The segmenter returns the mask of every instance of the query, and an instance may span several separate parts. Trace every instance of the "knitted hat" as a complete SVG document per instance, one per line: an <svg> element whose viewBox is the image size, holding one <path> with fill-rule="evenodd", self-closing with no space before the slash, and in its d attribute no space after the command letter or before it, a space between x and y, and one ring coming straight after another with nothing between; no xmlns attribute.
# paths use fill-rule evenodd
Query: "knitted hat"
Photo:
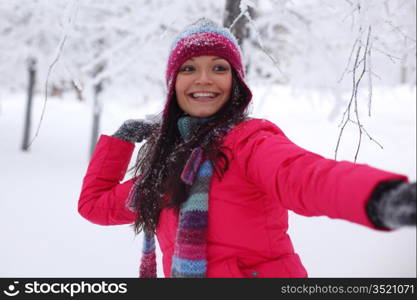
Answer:
<svg viewBox="0 0 417 300"><path fill-rule="evenodd" d="M167 99L163 116L167 116L169 104L175 92L175 82L180 67L184 62L193 57L207 55L220 57L228 61L236 72L240 85L245 92L246 97L243 104L242 111L246 108L252 97L252 93L244 81L245 74L242 62L242 57L240 48L236 39L227 28L220 27L212 21L206 18L201 18L183 30L177 37L172 44L169 57L166 71Z"/></svg>

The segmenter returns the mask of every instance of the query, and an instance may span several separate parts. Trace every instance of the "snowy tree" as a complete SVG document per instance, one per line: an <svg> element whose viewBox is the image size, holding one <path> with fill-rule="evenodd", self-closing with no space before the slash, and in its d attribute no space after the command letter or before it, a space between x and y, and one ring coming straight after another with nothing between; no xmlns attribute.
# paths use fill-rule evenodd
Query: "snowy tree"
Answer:
<svg viewBox="0 0 417 300"><path fill-rule="evenodd" d="M355 71L366 62L364 73L357 85L358 91L367 91L372 99L372 86L405 83L415 85L416 63L415 17L416 5L414 0L395 1L391 0L291 0L213 1L126 0L114 2L66 0L48 1L44 0L0 1L0 72L8 76L0 76L0 86L9 90L21 90L27 85L25 73L27 59L34 56L38 63L38 93L58 91L77 91L80 98L84 98L91 107L96 119L95 132L99 131L97 114L106 101L118 101L121 105L134 103L138 107L150 101L163 104L165 91L164 73L167 56L171 41L182 28L201 17L208 17L217 22L232 26L231 30L240 35L248 73L248 82L253 85L290 85L296 88L329 90L334 96L334 109L329 118L339 118L351 98L345 94L353 91L352 80ZM136 95L133 99L118 99L120 89L132 92L126 94ZM359 49L358 65L353 65ZM97 96L97 91L103 91L101 96Z"/></svg>
<svg viewBox="0 0 417 300"><path fill-rule="evenodd" d="M252 40L243 45L245 54L251 62L250 79L256 82L276 82L306 87L331 87L340 84L339 80L345 70L352 47L358 38L364 43L367 28L372 27L373 64L375 76L380 76L381 83L407 82L415 85L415 1L409 0L402 1L376 0L339 1L317 0L304 1L274 0L241 1L182 1L177 3L162 0L146 1L119 1L114 3L95 1L70 1L60 0L52 2L44 1L25 0L17 2L4 0L0 3L2 39L1 50L1 70L10 75L1 79L1 86L22 87L22 73L8 72L22 64L28 54L43 57L39 68L45 73L64 33L64 26L71 14L71 5L77 5L73 26L67 31L67 40L59 61L55 67L54 77L61 77L70 82L78 80L80 84L93 74L97 64L105 62L106 66L97 76L96 81L106 78L114 85L137 87L138 82L145 86L139 92L145 91L149 86L162 88L164 65L170 42L178 31L199 17L207 16L220 23L227 19L227 24L232 23L226 12L227 3L234 3L235 15L243 8L250 9L248 14L240 16L237 23L251 15L253 20L245 28ZM278 70L271 57L276 59L282 71ZM101 51L97 40L102 41ZM261 43L266 52L260 48ZM148 96L143 93L140 98Z"/></svg>

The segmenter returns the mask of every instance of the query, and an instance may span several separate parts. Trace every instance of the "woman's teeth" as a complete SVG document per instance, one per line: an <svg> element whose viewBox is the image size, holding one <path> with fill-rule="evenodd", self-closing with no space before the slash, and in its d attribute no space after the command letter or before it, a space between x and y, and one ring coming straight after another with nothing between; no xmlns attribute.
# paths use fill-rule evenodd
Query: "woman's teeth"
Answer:
<svg viewBox="0 0 417 300"><path fill-rule="evenodd" d="M213 93L193 93L192 96L194 98L205 98L209 97L210 98L214 98L216 95Z"/></svg>

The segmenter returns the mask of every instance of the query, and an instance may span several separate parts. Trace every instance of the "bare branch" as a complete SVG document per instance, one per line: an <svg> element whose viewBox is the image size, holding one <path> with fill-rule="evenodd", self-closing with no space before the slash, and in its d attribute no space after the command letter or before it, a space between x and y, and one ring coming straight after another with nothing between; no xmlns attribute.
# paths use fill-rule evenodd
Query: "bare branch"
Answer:
<svg viewBox="0 0 417 300"><path fill-rule="evenodd" d="M356 52L356 56L353 69L353 73L352 77L353 83L352 92L347 108L344 113L343 115L342 122L343 125L340 131L335 151L335 159L337 159L337 154L341 139L342 136L345 128L350 119L350 112L353 100L354 100L356 87L356 72L358 64L359 57L361 52L361 45L359 44ZM345 119L346 116L346 121Z"/></svg>
<svg viewBox="0 0 417 300"><path fill-rule="evenodd" d="M363 125L359 125L358 123L353 120L349 120L349 122L351 122L356 125L361 127L362 131L366 134L371 141L375 143L382 149L384 149L384 148L380 142L379 142L370 135Z"/></svg>
<svg viewBox="0 0 417 300"><path fill-rule="evenodd" d="M53 69L57 62L58 62L68 36L69 29L73 25L78 9L78 0L74 0L70 9L72 13L69 14L66 26L64 28L64 33L60 42L58 45L56 54L54 59L48 69L47 76L45 83L45 95L44 102L40 119L34 136L27 147L30 148L30 147L37 137L39 133L46 109L46 106L48 98L48 91L49 79Z"/></svg>
<svg viewBox="0 0 417 300"><path fill-rule="evenodd" d="M372 41L369 41L370 34L371 32L371 28L369 28L368 40L369 46L367 54L366 54L368 58L368 67L366 71L367 71L368 75L368 94L369 92L368 99L368 116L371 117L371 110L372 102L373 90L372 71L372 62L371 58L372 58L371 52L372 46Z"/></svg>
<svg viewBox="0 0 417 300"><path fill-rule="evenodd" d="M394 63L395 63L400 60L402 59L399 57L394 56L391 54L379 48L374 46L373 49L378 52L380 52L380 53L385 55L386 56Z"/></svg>
<svg viewBox="0 0 417 300"><path fill-rule="evenodd" d="M395 26L390 20L385 20L385 23L391 26L393 30L401 35L405 40L405 41L410 40L415 43L416 43L416 39L411 37L403 32L399 26Z"/></svg>
<svg viewBox="0 0 417 300"><path fill-rule="evenodd" d="M355 50L356 46L359 41L359 39L357 38L354 43L351 50L348 60L347 64L342 74L340 79L338 80L338 84L339 83L343 80L344 76L347 72L349 65L350 65L354 50Z"/></svg>
<svg viewBox="0 0 417 300"><path fill-rule="evenodd" d="M356 51L355 60L352 72L352 93L347 107L344 113L339 127L342 126L339 135L335 151L335 160L337 157L337 153L344 130L349 122L356 123L359 134L359 138L354 159L356 163L362 141L362 135L364 131L368 137L382 148L382 147L377 141L370 136L361 123L360 119L358 101L358 93L360 84L365 74L368 73L368 83L370 89L368 107L369 105L369 116L370 114L370 108L372 97L372 73L370 61L371 49L372 45L371 40L372 29L369 25L365 47L362 53L362 42L357 43L358 39L354 42L354 49L356 46ZM352 104L354 104L354 110L355 120L351 120L351 112ZM361 67L359 76L357 78L357 73ZM362 33L362 27L358 30Z"/></svg>

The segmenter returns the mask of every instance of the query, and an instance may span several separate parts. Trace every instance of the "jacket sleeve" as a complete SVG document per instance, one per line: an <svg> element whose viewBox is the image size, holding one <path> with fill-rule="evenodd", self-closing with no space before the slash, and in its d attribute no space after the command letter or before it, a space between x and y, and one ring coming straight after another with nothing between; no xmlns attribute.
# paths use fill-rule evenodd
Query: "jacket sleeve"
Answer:
<svg viewBox="0 0 417 300"><path fill-rule="evenodd" d="M242 171L248 179L256 185L274 201L279 201L282 206L299 214L307 216L324 216L346 220L376 229L366 216L366 204L373 190L380 182L397 179L407 181L407 177L402 175L392 173L371 167L367 165L329 159L303 149L290 141L279 128L274 125L269 125L253 131L248 135L242 136L235 145L236 157Z"/></svg>
<svg viewBox="0 0 417 300"><path fill-rule="evenodd" d="M78 203L78 212L86 219L96 224L103 225L116 225L134 223L137 214L129 210L126 206L126 201L133 183L133 178L121 184L127 170L134 148L134 144L110 136L102 135L97 144L84 178Z"/></svg>

